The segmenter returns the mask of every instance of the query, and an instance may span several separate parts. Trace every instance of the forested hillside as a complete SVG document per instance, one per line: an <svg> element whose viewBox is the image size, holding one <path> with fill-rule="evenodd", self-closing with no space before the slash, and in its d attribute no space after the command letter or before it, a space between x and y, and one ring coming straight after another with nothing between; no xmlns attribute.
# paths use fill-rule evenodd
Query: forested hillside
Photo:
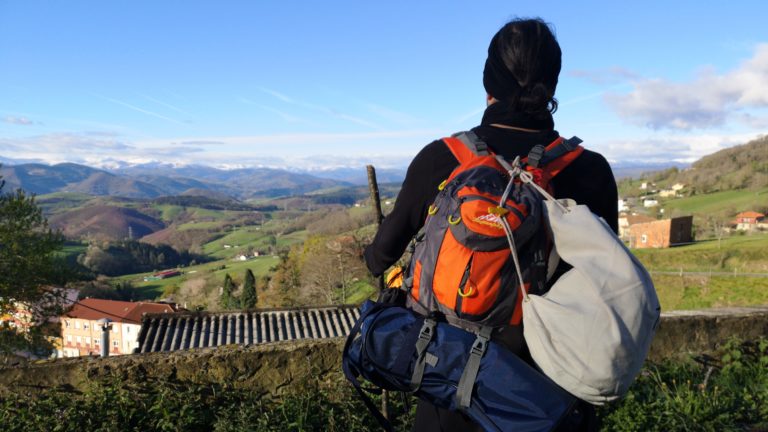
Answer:
<svg viewBox="0 0 768 432"><path fill-rule="evenodd" d="M676 168L644 174L639 179L622 181L624 185L636 183L640 181L650 181L654 183L660 188L668 187L676 183L682 183L686 185L685 195L696 195L740 189L759 189L768 186L768 136L763 136L745 144L721 150L717 152L703 157L692 164L690 168L680 170Z"/></svg>

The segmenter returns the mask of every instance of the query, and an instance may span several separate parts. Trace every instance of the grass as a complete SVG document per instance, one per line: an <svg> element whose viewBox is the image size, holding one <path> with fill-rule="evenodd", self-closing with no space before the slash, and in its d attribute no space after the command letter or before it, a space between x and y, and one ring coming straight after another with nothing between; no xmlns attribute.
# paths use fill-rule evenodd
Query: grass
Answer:
<svg viewBox="0 0 768 432"><path fill-rule="evenodd" d="M209 230L218 228L222 228L222 222L218 221L200 221L198 222L190 222L178 225L176 228L179 231L191 230L195 229L202 230Z"/></svg>
<svg viewBox="0 0 768 432"><path fill-rule="evenodd" d="M755 342L745 344L732 340L725 344L716 358L709 358L703 365L692 361L654 365L647 365L624 399L603 408L599 411L603 430L628 432L663 431L761 431L768 430L768 341L762 339Z"/></svg>
<svg viewBox="0 0 768 432"><path fill-rule="evenodd" d="M632 251L649 270L664 271L698 271L702 272L717 271L749 273L768 273L768 234L733 236L719 240L708 240L689 245L671 248L659 249L636 249Z"/></svg>
<svg viewBox="0 0 768 432"><path fill-rule="evenodd" d="M236 280L240 280L246 269L250 269L257 276L269 273L270 269L278 263L279 259L272 256L263 256L244 261L220 260L188 267L181 269L183 274L181 276L155 281L144 281L143 278L153 273L133 274L112 279L116 282L129 282L146 298L160 298L165 294L174 292L184 283L194 279L198 279L204 282L206 289L211 289L223 283L224 277L228 273Z"/></svg>
<svg viewBox="0 0 768 432"><path fill-rule="evenodd" d="M638 249L632 251L651 273L663 310L675 310L717 307L768 304L768 277L756 277L744 276L743 273L768 273L768 235L735 236L726 238L721 241L711 240L674 248L660 249ZM682 271L682 275L653 273L657 272ZM685 274L699 271L704 274ZM729 273L727 276L716 273Z"/></svg>
<svg viewBox="0 0 768 432"><path fill-rule="evenodd" d="M768 207L768 188L763 188L758 190L735 190L719 192L703 195L698 195L661 202L661 205L668 214L696 214L701 215L714 214L726 211L730 213L756 209L763 207ZM727 216L733 216L732 213Z"/></svg>
<svg viewBox="0 0 768 432"><path fill-rule="evenodd" d="M719 307L728 307L758 305L768 305L768 277L762 277L700 276L695 275L691 276L664 275L654 274L652 276L663 311L697 309Z"/></svg>
<svg viewBox="0 0 768 432"><path fill-rule="evenodd" d="M66 192L58 192L49 194L36 196L36 201L44 211L48 215L59 213L74 209L81 207L86 203L94 199L94 197L86 194Z"/></svg>
<svg viewBox="0 0 768 432"><path fill-rule="evenodd" d="M378 292L378 289L365 281L357 281L351 285L346 300L345 304L352 304L356 305L361 304L364 300L369 299L376 293Z"/></svg>
<svg viewBox="0 0 768 432"><path fill-rule="evenodd" d="M11 389L0 398L0 427L4 431L73 431L88 430L111 431L134 430L289 431L362 431L379 430L377 423L339 371L323 374L308 363L281 392L280 397L270 397L245 388L236 388L229 383L215 384L196 384L173 377L165 380L148 380L138 377L108 381L92 381L91 387L82 393L68 392L66 388L37 390L33 397L25 389ZM639 432L716 431L763 431L768 429L768 341L761 339L747 343L728 341L721 350L700 363L692 360L647 365L624 398L599 408L597 414L603 431ZM389 400L395 431L409 431L414 420L415 398L391 392ZM371 395L375 405L379 405L379 396Z"/></svg>
<svg viewBox="0 0 768 432"><path fill-rule="evenodd" d="M185 211L184 207L176 205L164 204L162 205L155 205L152 206L160 212L160 217L164 222L169 223L177 218Z"/></svg>

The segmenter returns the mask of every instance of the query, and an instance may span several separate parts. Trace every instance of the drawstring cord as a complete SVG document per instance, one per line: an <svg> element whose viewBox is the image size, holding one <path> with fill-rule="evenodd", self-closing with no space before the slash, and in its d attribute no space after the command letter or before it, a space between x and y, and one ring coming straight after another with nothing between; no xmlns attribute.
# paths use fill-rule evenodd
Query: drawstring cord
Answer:
<svg viewBox="0 0 768 432"><path fill-rule="evenodd" d="M503 208L514 185L515 178L519 178L524 184L529 184L546 199L554 203L559 209L565 213L571 211L556 199L533 180L533 176L528 172L522 169L520 165L520 156L516 157L511 165L501 157L497 155L497 160L508 172L510 178L499 203L499 207ZM520 288L522 291L524 301L529 302L528 292L525 287L518 255L516 249L515 240L508 222L503 215L499 215L498 218L504 230L510 249L518 279Z"/></svg>

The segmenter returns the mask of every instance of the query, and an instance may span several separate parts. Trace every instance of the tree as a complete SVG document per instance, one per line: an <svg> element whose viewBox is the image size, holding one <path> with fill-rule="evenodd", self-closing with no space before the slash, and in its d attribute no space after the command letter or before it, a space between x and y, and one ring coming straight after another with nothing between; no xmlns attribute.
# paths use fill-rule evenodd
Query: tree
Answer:
<svg viewBox="0 0 768 432"><path fill-rule="evenodd" d="M52 348L46 337L52 335L52 328L47 325L50 318L61 314L63 301L50 286L64 284L70 275L63 263L64 259L55 254L63 247L63 237L60 232L50 229L41 209L35 203L34 196L30 196L20 189L13 192L2 192L5 182L0 178L0 316L11 316L21 308L27 311L23 328L14 327L6 322L0 324L0 351L4 354L26 352L41 355Z"/></svg>
<svg viewBox="0 0 768 432"><path fill-rule="evenodd" d="M224 283L219 301L219 305L222 309L227 310L235 309L237 306L237 302L233 295L235 288L234 283L230 275L227 273L225 276Z"/></svg>
<svg viewBox="0 0 768 432"><path fill-rule="evenodd" d="M240 300L241 307L246 309L251 310L255 308L257 304L256 279L253 273L250 269L247 269L245 273L244 280L243 289Z"/></svg>

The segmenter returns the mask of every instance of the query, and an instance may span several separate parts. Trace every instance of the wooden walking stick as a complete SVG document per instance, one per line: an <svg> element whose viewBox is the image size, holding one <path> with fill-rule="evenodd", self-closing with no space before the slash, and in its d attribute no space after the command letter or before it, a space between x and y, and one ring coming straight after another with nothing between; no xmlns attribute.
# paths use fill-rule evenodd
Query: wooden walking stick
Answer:
<svg viewBox="0 0 768 432"><path fill-rule="evenodd" d="M378 186L376 176L374 165L367 165L367 171L369 188L375 219L377 231L382 221L383 217L381 210L381 205ZM382 415L388 420L390 420L388 410L388 399L389 399L387 390L382 390L381 409ZM380 290L385 289L383 276L377 276L377 283Z"/></svg>

